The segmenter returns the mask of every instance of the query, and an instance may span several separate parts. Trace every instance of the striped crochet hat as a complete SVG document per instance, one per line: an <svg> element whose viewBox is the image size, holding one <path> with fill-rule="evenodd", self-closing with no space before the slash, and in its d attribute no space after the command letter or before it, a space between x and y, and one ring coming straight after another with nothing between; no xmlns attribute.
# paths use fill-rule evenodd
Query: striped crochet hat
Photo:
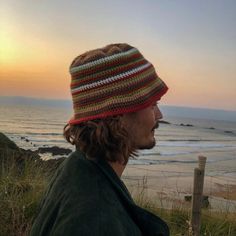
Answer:
<svg viewBox="0 0 236 236"><path fill-rule="evenodd" d="M100 49L87 52L75 58L70 67L70 71L72 79L71 84L71 88L74 111L74 116L69 122L69 124L78 124L85 121L137 111L146 108L161 97L168 89L165 83L158 77L152 64L145 59L137 49L127 44L112 44Z"/></svg>

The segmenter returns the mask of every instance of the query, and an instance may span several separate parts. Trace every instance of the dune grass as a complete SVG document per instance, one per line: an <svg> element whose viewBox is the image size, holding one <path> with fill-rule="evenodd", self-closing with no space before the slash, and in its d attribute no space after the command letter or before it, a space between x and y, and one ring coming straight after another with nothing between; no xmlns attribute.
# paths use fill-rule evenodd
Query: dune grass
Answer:
<svg viewBox="0 0 236 236"><path fill-rule="evenodd" d="M35 216L36 216L40 201L53 173L46 172L44 168L38 164L31 158L25 160L19 172L19 165L14 157L15 153L11 151L1 152L0 161L0 226L1 224L0 236L25 236L29 234ZM138 204L164 219L170 227L171 235L188 235L189 226L190 210L189 208L185 208L180 205L173 204L173 209L168 209L160 208L159 204L148 198L145 193L145 183L133 196ZM201 230L201 235L218 236L231 236L236 235L236 213L222 212L210 212L208 209L203 211Z"/></svg>
<svg viewBox="0 0 236 236"><path fill-rule="evenodd" d="M187 208L181 204L177 205L173 205L171 209L160 208L159 204L144 196L141 200L139 195L138 199L135 197L137 204L157 215L166 221L170 227L171 235L187 235L191 236L190 229L190 219L191 211L190 207ZM203 209L201 219L201 235L214 236L232 236L236 235L236 213L227 211L223 212L212 212L207 209Z"/></svg>
<svg viewBox="0 0 236 236"><path fill-rule="evenodd" d="M44 171L43 168L31 159L25 159L24 163L22 163L19 171L19 164L14 156L19 154L14 151L9 150L7 151L1 152L0 161L1 159L0 172L0 226L1 224L0 236L19 236L28 235L32 225L33 220L36 214L39 203L50 179L51 174Z"/></svg>
<svg viewBox="0 0 236 236"><path fill-rule="evenodd" d="M167 205L171 205L172 207L168 209L165 208L165 200L162 195L156 196L155 200L149 197L147 193L147 179L144 177L140 184L135 187L135 189L131 188L130 190L134 199L138 205L144 208L157 215L167 222L167 223L170 228L171 236L192 236L191 231L190 223L191 209L191 204L187 205L182 203L181 201L177 201L173 199L168 201L172 201ZM228 207L223 211L212 211L209 209L202 209L201 220L201 226L200 235L213 236L236 236L236 212L229 212Z"/></svg>

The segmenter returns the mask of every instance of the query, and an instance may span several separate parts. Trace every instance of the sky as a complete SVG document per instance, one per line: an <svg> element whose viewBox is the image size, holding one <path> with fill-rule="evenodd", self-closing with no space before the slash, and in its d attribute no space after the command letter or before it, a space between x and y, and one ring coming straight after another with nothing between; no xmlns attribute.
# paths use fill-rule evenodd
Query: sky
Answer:
<svg viewBox="0 0 236 236"><path fill-rule="evenodd" d="M73 59L80 54L86 51L104 46L111 43L125 42L137 47L142 53L155 67L158 74L168 85L169 91L162 99L161 103L165 105L171 105L231 110L236 110L236 0L228 0L121 0L117 1L113 0L42 0L38 1L24 0L0 0L0 96L18 96L59 99L71 99L69 66Z"/></svg>

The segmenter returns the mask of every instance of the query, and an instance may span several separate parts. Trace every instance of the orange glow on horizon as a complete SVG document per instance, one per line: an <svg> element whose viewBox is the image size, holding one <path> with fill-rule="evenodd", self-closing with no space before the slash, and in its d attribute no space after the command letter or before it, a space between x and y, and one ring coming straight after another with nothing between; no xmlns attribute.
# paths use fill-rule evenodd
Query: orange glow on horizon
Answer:
<svg viewBox="0 0 236 236"><path fill-rule="evenodd" d="M70 78L68 71L68 66L66 62L67 58L62 54L64 53L58 50L56 55L50 43L45 43L39 40L37 41L15 34L12 32L3 31L0 38L0 95L5 96L26 96L52 98L70 98L69 89Z"/></svg>
<svg viewBox="0 0 236 236"><path fill-rule="evenodd" d="M12 33L3 33L0 39L0 95L7 96L21 96L45 98L71 99L70 90L70 85L69 64L78 53L66 45L62 46L51 41L46 42L36 39ZM219 108L232 109L232 102L225 105L225 101L222 96L227 97L228 100L234 100L235 96L234 90L228 88L218 71L210 71L207 67L199 69L197 60L195 64L190 61L178 61L178 55L176 54L174 59L172 55L168 55L161 61L155 63L155 56L150 55L150 59L156 67L159 75L167 84L169 88L168 93L162 98L162 104L173 105ZM86 43L77 45L81 53L85 51L89 48ZM212 87L212 79L218 82L216 89ZM224 72L226 76L228 72ZM160 54L159 57L162 58Z"/></svg>

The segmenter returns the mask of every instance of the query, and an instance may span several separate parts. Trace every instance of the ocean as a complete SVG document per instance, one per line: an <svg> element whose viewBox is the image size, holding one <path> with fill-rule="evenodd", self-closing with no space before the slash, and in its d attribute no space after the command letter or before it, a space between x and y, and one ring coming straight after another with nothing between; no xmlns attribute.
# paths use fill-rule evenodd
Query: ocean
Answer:
<svg viewBox="0 0 236 236"><path fill-rule="evenodd" d="M196 165L198 155L204 155L208 157L207 162L210 167L207 174L212 175L218 174L232 177L236 177L236 121L228 121L200 118L181 117L181 114L172 115L164 113L164 120L171 124L160 124L159 130L158 128L155 134L157 142L155 147L150 150L139 151L139 157L129 160L129 165L140 165L167 164L176 163L182 165ZM67 120L71 117L72 111L68 106L48 106L44 104L33 106L29 104L7 105L1 104L0 109L0 131L7 135L11 139L21 148L35 150L41 147L48 147L57 146L74 150L74 147L66 142L62 135L63 128ZM46 159L53 158L50 154L42 154L42 158Z"/></svg>

